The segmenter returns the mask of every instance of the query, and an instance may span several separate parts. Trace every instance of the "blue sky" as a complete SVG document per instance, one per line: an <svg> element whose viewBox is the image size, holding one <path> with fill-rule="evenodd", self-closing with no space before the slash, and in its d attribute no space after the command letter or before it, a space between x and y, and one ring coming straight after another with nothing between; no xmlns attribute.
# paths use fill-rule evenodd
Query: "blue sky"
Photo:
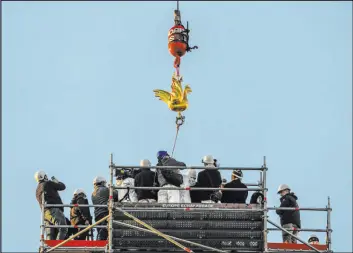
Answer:
<svg viewBox="0 0 353 253"><path fill-rule="evenodd" d="M173 22L174 2L4 2L2 6L3 124L2 199L3 203L2 220L3 252L36 251L39 245L40 210L35 198L36 183L33 177L36 170L41 169L65 183L68 189L60 194L64 202L69 203L75 188L83 188L91 195L93 178L98 175L108 176L109 154L113 152L115 164L125 165L138 164L140 159L149 158L155 164L155 154L160 149L171 150L175 132L175 113L168 110L166 105L154 97L152 90L156 88L169 89L173 70L173 59L167 50L167 33ZM191 22L191 44L200 48L182 58L181 73L194 91L189 95L190 107L185 113L186 122L181 129L175 153L176 158L190 165L200 165L201 156L212 154L225 166L261 166L263 156L267 155L268 171L269 206L280 204L276 190L279 184L288 183L299 198L301 207L325 207L329 195L332 199L333 250L340 252L352 250L352 54L352 2L181 2L182 20ZM302 228L325 228L326 213L302 212ZM245 182L257 182L258 174L245 171ZM281 232L269 232L269 242L281 241ZM269 218L279 223L277 215L272 212ZM17 231L26 231L18 242ZM320 240L325 241L325 234L319 233ZM306 240L310 233L300 234Z"/></svg>

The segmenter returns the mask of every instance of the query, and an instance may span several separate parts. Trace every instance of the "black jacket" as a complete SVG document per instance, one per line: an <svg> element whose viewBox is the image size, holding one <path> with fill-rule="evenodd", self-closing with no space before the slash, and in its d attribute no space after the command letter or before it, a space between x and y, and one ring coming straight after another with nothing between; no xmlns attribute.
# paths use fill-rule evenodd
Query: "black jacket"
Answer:
<svg viewBox="0 0 353 253"><path fill-rule="evenodd" d="M159 185L162 187L167 184L170 184L175 186L180 187L181 184L183 184L183 176L176 171L175 169L163 168L161 169L157 169L157 174ZM183 167L187 165L186 164L182 162L180 162L171 157L167 156L158 162L157 166L179 166Z"/></svg>
<svg viewBox="0 0 353 253"><path fill-rule="evenodd" d="M250 200L250 204L263 204L264 202L264 197L262 193L257 191L258 192L253 193ZM257 201L260 196L261 198L260 203L257 202Z"/></svg>
<svg viewBox="0 0 353 253"><path fill-rule="evenodd" d="M221 202L224 203L246 203L246 200L248 195L248 191L222 191L223 195L222 196ZM238 179L236 179L224 185L224 188L246 188L248 187L244 184Z"/></svg>
<svg viewBox="0 0 353 253"><path fill-rule="evenodd" d="M71 207L70 212L70 221L72 225L84 225L87 220L90 224L92 224L92 217L90 213L89 207L81 207L77 206L79 207ZM81 194L77 194L79 195L74 195L73 200L72 198L71 204L85 205L89 205L88 200L85 195Z"/></svg>
<svg viewBox="0 0 353 253"><path fill-rule="evenodd" d="M212 188L219 188L222 182L221 173L217 170L208 170L206 169L198 173L197 182L195 186L193 187L198 187L203 188L207 187ZM199 202L205 200L210 200L211 194L212 194L216 191L210 190L212 191L189 191L192 192L196 192L191 195L192 201L193 202Z"/></svg>
<svg viewBox="0 0 353 253"><path fill-rule="evenodd" d="M301 226L300 214L299 210L276 210L276 212L280 217L282 227L283 225L291 223L297 225L299 229ZM299 207L297 201L298 197L293 193L289 193L280 198L281 203L280 207Z"/></svg>
<svg viewBox="0 0 353 253"><path fill-rule="evenodd" d="M109 188L105 186L101 185L95 185L94 190L91 197L92 199L92 204L95 205L106 205L108 204L109 194ZM97 218L102 218L107 215L108 215L108 208L102 207L95 207L94 209L94 213L95 219L97 222ZM114 202L118 202L118 195L117 191L113 191L113 198Z"/></svg>
<svg viewBox="0 0 353 253"><path fill-rule="evenodd" d="M157 174L149 169L146 168L142 169L140 173L138 173L135 177L135 182L134 180L135 187L153 187L155 183L156 188L157 187L159 186L158 181ZM136 194L138 200L145 199L153 199L157 200L157 194L153 193L152 190L149 190L135 189Z"/></svg>
<svg viewBox="0 0 353 253"><path fill-rule="evenodd" d="M49 204L63 204L63 203L59 195L58 191L62 191L66 189L66 185L61 182L56 183L56 182L50 180L46 181L43 181L39 182L36 191L36 198L41 208L42 200L42 194L44 191L44 198L48 205ZM60 207L61 210L64 211L64 207ZM45 208L45 210L49 209L51 208Z"/></svg>

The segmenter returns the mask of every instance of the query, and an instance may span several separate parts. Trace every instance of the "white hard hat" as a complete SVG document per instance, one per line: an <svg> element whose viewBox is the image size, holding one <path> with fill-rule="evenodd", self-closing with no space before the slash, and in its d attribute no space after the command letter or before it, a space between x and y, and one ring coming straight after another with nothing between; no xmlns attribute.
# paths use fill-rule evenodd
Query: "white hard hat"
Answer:
<svg viewBox="0 0 353 253"><path fill-rule="evenodd" d="M289 186L286 184L283 184L279 185L277 193L279 193L284 190L289 190L290 191L291 190Z"/></svg>
<svg viewBox="0 0 353 253"><path fill-rule="evenodd" d="M79 188L78 190L77 188L74 192L74 195L77 195L82 193L86 195L85 191L83 189Z"/></svg>
<svg viewBox="0 0 353 253"><path fill-rule="evenodd" d="M94 178L93 183L94 184L103 183L101 182L106 182L105 178L101 176L98 176Z"/></svg>
<svg viewBox="0 0 353 253"><path fill-rule="evenodd" d="M203 157L202 162L202 163L209 164L214 164L214 159L212 155L207 155Z"/></svg>
<svg viewBox="0 0 353 253"><path fill-rule="evenodd" d="M148 159L144 159L140 161L140 166L144 166L149 167L151 166L151 163Z"/></svg>
<svg viewBox="0 0 353 253"><path fill-rule="evenodd" d="M314 234L310 235L310 236L308 240L309 243L314 242L319 242L319 238Z"/></svg>
<svg viewBox="0 0 353 253"><path fill-rule="evenodd" d="M39 182L45 179L46 177L47 179L47 176L45 172L43 171L37 171L34 176L35 180L38 182Z"/></svg>
<svg viewBox="0 0 353 253"><path fill-rule="evenodd" d="M191 169L188 170L187 174L189 177L190 178L196 178L196 170L191 168Z"/></svg>

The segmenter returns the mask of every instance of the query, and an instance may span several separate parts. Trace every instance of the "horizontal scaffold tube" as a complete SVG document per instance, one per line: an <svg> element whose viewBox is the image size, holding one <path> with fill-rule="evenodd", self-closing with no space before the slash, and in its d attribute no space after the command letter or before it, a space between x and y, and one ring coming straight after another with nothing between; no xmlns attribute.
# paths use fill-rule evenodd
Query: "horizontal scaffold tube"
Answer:
<svg viewBox="0 0 353 253"><path fill-rule="evenodd" d="M105 247L61 247L63 248L59 248L55 249L55 252L75 252L73 251L80 252L105 252Z"/></svg>
<svg viewBox="0 0 353 253"><path fill-rule="evenodd" d="M155 208L143 207L137 208L139 207L134 208L130 207L127 208L119 207L126 211L135 211L158 212L171 210L172 211L176 210L191 211L205 212L206 211L217 211L236 212L256 212L265 211L262 209L250 209L252 208L246 209L239 209L219 208L191 208L187 207L183 208Z"/></svg>
<svg viewBox="0 0 353 253"><path fill-rule="evenodd" d="M295 231L310 232L325 232L329 231L326 229L300 229L294 228L296 229L285 229L288 231ZM275 228L267 228L268 231L281 231L281 229Z"/></svg>
<svg viewBox="0 0 353 253"><path fill-rule="evenodd" d="M259 167L214 167L194 166L121 166L113 165L110 167L112 167L116 169L122 169L141 168L146 168L165 169L178 169L182 170L187 169L197 169L216 170L235 170L235 169L239 170L258 171L262 171L266 169L267 168Z"/></svg>
<svg viewBox="0 0 353 253"><path fill-rule="evenodd" d="M219 188L195 187L129 187L113 186L114 189L134 189L157 190L181 190L200 191L214 191L218 190L227 191L260 191L264 189L262 188Z"/></svg>
<svg viewBox="0 0 353 253"><path fill-rule="evenodd" d="M95 205L79 204L46 204L43 206L48 207L107 207L107 205Z"/></svg>
<svg viewBox="0 0 353 253"><path fill-rule="evenodd" d="M229 251L225 251L210 247L200 244L190 241L179 238L172 236L169 235L167 236L177 241L182 241L180 242L188 243L192 245L207 249L214 251L215 252L226 253ZM154 232L150 230L142 228L132 225L117 221L113 221L113 223L123 226L124 226L138 230L145 232L154 234L159 235Z"/></svg>
<svg viewBox="0 0 353 253"><path fill-rule="evenodd" d="M328 211L328 208L303 208L287 207L269 207L266 209L271 210L295 210L312 211Z"/></svg>
<svg viewBox="0 0 353 253"><path fill-rule="evenodd" d="M89 226L90 225L46 225L43 227L48 228L85 228ZM107 228L107 225L96 225L95 228Z"/></svg>

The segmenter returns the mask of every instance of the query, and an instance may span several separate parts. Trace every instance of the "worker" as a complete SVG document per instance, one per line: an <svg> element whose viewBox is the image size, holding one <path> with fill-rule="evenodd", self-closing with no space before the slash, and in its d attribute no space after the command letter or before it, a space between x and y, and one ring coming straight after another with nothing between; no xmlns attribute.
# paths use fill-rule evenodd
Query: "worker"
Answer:
<svg viewBox="0 0 353 253"><path fill-rule="evenodd" d="M264 201L264 196L261 192L257 191L253 193L250 199L250 204L256 204L263 205Z"/></svg>
<svg viewBox="0 0 353 253"><path fill-rule="evenodd" d="M298 235L298 227L300 230L301 226L300 214L299 210L276 210L276 213L280 216L281 226L285 229L291 233L296 236ZM278 189L277 193L281 195L280 201L281 203L280 208L299 208L297 201L298 197L292 192L289 186L285 184L281 184ZM283 242L288 243L296 243L296 239L287 233L282 231Z"/></svg>
<svg viewBox="0 0 353 253"><path fill-rule="evenodd" d="M140 166L146 167L148 168L141 168L141 172L136 175L135 180L135 186L138 187L157 187L159 186L158 181L157 174L149 168L151 165L150 161L148 159L144 159L140 161ZM135 191L136 193L138 202L147 203L152 203L157 201L157 193L158 191L151 189L152 190L136 189Z"/></svg>
<svg viewBox="0 0 353 253"><path fill-rule="evenodd" d="M308 242L310 244L319 244L319 238L314 234L313 234L309 237Z"/></svg>
<svg viewBox="0 0 353 253"><path fill-rule="evenodd" d="M92 218L89 207L85 207L75 206L70 208L70 219L71 225L77 226L78 225L84 225L88 226L92 224ZM71 201L71 205L87 205L89 204L85 191L82 189L75 189L73 197ZM73 239L77 240L88 240L89 232L90 231L87 231ZM75 229L74 233L76 233L84 229L82 228L73 228Z"/></svg>
<svg viewBox="0 0 353 253"><path fill-rule="evenodd" d="M245 204L248 195L248 191L246 190L244 191L223 191L222 199L222 203L236 203ZM235 169L232 173L231 178L231 182L228 183L224 185L224 189L230 188L239 189L243 188L247 189L247 186L241 182L242 178L243 178L243 174L241 170Z"/></svg>
<svg viewBox="0 0 353 253"><path fill-rule="evenodd" d="M183 183L181 186L181 187L186 188L195 186L196 182L196 170L192 168L191 168L187 170L186 174L183 175ZM191 203L191 191L187 190L182 190L180 191L181 197L180 203Z"/></svg>
<svg viewBox="0 0 353 253"><path fill-rule="evenodd" d="M119 189L117 190L119 198L119 202L137 202L137 196L135 190L136 189L130 189L130 187L134 187L135 185L135 181L134 177L140 172L140 168L135 168L131 169L119 170L120 174L118 174L116 180L116 184L117 186L126 187L125 189Z"/></svg>
<svg viewBox="0 0 353 253"><path fill-rule="evenodd" d="M41 209L42 204L42 198L44 193L44 201L48 204L63 204L58 191L62 191L66 189L65 183L59 182L53 175L49 181L45 171L37 171L34 176L34 177L38 184L36 190L36 198ZM44 219L52 225L66 225L66 222L64 214L64 207L44 207ZM66 236L68 229L65 227L60 227L57 234L56 239L59 240L64 240ZM54 231L48 228L46 232L52 233L50 232Z"/></svg>
<svg viewBox="0 0 353 253"><path fill-rule="evenodd" d="M180 173L180 169L163 168L155 170L157 171L158 182L161 187L175 188L180 187L183 183L183 177ZM180 203L181 199L180 190L166 190L162 189L158 191L158 203ZM168 151L159 151L157 154L158 161L157 166L175 166L186 167L185 163L180 162L169 156Z"/></svg>
<svg viewBox="0 0 353 253"><path fill-rule="evenodd" d="M205 165L205 169L198 173L197 183L194 187L207 188L220 188L222 181L220 172L216 169L206 169L209 168L216 168L215 164L216 164L215 160L212 155L207 155L203 157L201 162ZM216 191L212 190L208 191L201 190L197 192L199 193L194 193L191 200L203 203L218 203L221 199L222 194L221 191L217 190Z"/></svg>
<svg viewBox="0 0 353 253"><path fill-rule="evenodd" d="M93 179L94 190L91 197L92 199L92 204L95 205L108 205L108 200L110 195L108 186L107 188L106 186L106 182L105 178L101 176L98 176ZM95 220L96 222L105 217L109 214L108 209L107 207L96 207L94 208L94 212ZM106 240L108 235L108 232L106 228L97 228L97 240ZM114 202L118 202L118 195L117 191L113 191L113 200ZM100 226L107 225L107 219L99 224Z"/></svg>

